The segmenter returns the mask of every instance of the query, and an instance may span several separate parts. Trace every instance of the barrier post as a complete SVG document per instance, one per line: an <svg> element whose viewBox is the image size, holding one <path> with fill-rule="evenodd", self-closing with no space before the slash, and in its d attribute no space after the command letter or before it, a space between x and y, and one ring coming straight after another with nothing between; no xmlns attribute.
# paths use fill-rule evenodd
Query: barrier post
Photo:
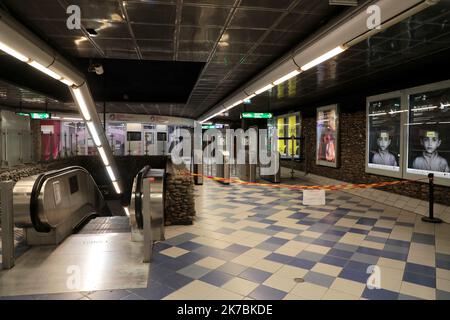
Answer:
<svg viewBox="0 0 450 320"><path fill-rule="evenodd" d="M150 200L151 195L150 194L150 180L145 178L144 177L142 187L142 204L143 226L144 240L143 251L144 249L143 256L144 254L143 262L146 263L150 262L152 254L153 241L152 236L151 223Z"/></svg>
<svg viewBox="0 0 450 320"><path fill-rule="evenodd" d="M2 241L2 269L10 269L14 266L15 262L14 249L14 233L13 210L13 190L14 182L10 180L8 181L0 182L1 211L1 219Z"/></svg>
<svg viewBox="0 0 450 320"><path fill-rule="evenodd" d="M442 220L434 217L434 175L435 174L431 173L428 175L429 181L429 216L427 217L422 217L422 221L432 223L442 223Z"/></svg>
<svg viewBox="0 0 450 320"><path fill-rule="evenodd" d="M292 135L291 138L291 171L291 179L294 179L294 170L295 152L295 136Z"/></svg>

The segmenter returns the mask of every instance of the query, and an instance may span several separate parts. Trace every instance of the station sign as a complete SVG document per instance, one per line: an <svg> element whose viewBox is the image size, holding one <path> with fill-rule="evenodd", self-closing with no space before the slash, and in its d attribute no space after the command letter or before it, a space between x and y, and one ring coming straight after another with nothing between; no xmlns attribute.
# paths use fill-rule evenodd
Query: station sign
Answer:
<svg viewBox="0 0 450 320"><path fill-rule="evenodd" d="M270 119L274 116L273 115L272 113L261 113L249 112L245 112L241 114L241 118L246 119Z"/></svg>

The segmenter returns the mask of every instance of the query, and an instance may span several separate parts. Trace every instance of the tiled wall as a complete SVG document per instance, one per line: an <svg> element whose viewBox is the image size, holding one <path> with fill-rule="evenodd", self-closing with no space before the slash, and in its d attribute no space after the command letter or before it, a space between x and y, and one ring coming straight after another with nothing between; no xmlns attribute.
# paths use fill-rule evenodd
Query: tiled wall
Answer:
<svg viewBox="0 0 450 320"><path fill-rule="evenodd" d="M302 171L306 170L308 172L316 175L353 183L370 183L386 181L392 181L397 179L388 177L369 174L365 173L365 154L366 132L366 116L365 111L347 112L343 111L340 115L340 167L334 168L316 165L315 161L316 147L316 122L315 115L304 116L302 123L302 133L305 139L306 150L302 150L304 156L306 156L306 169L305 162L296 163L294 168ZM411 183L409 184L385 187L379 189L422 200L428 200L428 184L422 183ZM450 205L450 187L435 186L435 202L443 204ZM283 161L282 166L290 168L292 164L288 161Z"/></svg>

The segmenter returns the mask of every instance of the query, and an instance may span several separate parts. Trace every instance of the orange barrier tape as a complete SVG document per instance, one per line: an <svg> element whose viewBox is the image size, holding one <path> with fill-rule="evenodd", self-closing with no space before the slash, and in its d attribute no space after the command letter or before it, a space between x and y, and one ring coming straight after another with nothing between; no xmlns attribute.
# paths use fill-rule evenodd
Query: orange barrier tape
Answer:
<svg viewBox="0 0 450 320"><path fill-rule="evenodd" d="M259 183L253 182L249 182L243 181L239 179L229 179L193 173L185 172L185 175L195 176L199 176L208 179L221 182L234 183L242 185L255 186L260 186L276 188L285 188L295 190L339 190L360 189L364 189L380 187L396 185L404 184L416 181L407 180L391 181L367 184L350 184L328 185L313 186L305 185L298 185L276 184Z"/></svg>

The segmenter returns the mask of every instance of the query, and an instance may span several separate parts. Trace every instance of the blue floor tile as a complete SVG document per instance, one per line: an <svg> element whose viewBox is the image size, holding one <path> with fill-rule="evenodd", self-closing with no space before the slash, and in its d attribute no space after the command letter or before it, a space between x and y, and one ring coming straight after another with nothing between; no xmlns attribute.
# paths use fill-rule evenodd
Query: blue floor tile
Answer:
<svg viewBox="0 0 450 320"><path fill-rule="evenodd" d="M432 267L427 266L413 263L407 262L405 268L405 272L407 272L425 275L428 277L436 277L436 269Z"/></svg>
<svg viewBox="0 0 450 320"><path fill-rule="evenodd" d="M271 225L265 228L267 229L279 232L283 231L286 232L285 229L287 228L283 227L274 225Z"/></svg>
<svg viewBox="0 0 450 320"><path fill-rule="evenodd" d="M346 266L346 268L352 269L361 272L366 273L367 269L371 264L362 262L354 261L350 260Z"/></svg>
<svg viewBox="0 0 450 320"><path fill-rule="evenodd" d="M199 280L203 281L216 286L220 287L235 277L222 271L214 270L201 277Z"/></svg>
<svg viewBox="0 0 450 320"><path fill-rule="evenodd" d="M377 220L378 219L370 218L361 218L357 221L357 225L358 224L369 226L372 226L376 224Z"/></svg>
<svg viewBox="0 0 450 320"><path fill-rule="evenodd" d="M313 244L324 246L332 248L337 242L336 241L332 241L320 239L315 239L317 240L313 241Z"/></svg>
<svg viewBox="0 0 450 320"><path fill-rule="evenodd" d="M276 237L272 237L268 239L265 242L281 245L282 245L289 241L289 240L281 238Z"/></svg>
<svg viewBox="0 0 450 320"><path fill-rule="evenodd" d="M344 268L339 275L340 278L344 278L345 279L354 281L362 283L367 283L367 281L370 275L364 272L362 272L349 268Z"/></svg>
<svg viewBox="0 0 450 320"><path fill-rule="evenodd" d="M435 245L435 237L436 236L427 234L419 233L413 233L412 239L411 241L413 242L425 244L430 245Z"/></svg>
<svg viewBox="0 0 450 320"><path fill-rule="evenodd" d="M177 290L188 284L193 281L194 281L194 279L178 273L174 273L169 276L165 277L162 281L163 284L173 289Z"/></svg>
<svg viewBox="0 0 450 320"><path fill-rule="evenodd" d="M294 259L293 257L281 254L275 253L273 253L269 255L264 258L271 261L273 261L285 264L289 262Z"/></svg>
<svg viewBox="0 0 450 320"><path fill-rule="evenodd" d="M362 297L372 300L397 300L399 296L399 293L383 289L370 289L366 288L363 293Z"/></svg>
<svg viewBox="0 0 450 320"><path fill-rule="evenodd" d="M381 250L371 248L360 246L357 250L357 252L362 253L369 255L376 256L380 256L381 254Z"/></svg>
<svg viewBox="0 0 450 320"><path fill-rule="evenodd" d="M432 277L428 277L422 274L418 274L409 272L405 272L403 276L403 281L412 283L416 284L433 288L436 288L436 278Z"/></svg>
<svg viewBox="0 0 450 320"><path fill-rule="evenodd" d="M204 258L205 258L205 256L195 252L189 252L176 258L174 259L177 261L179 261L185 263L185 265L189 265L194 263Z"/></svg>
<svg viewBox="0 0 450 320"><path fill-rule="evenodd" d="M354 228L350 228L349 232L354 233L367 235L370 232L367 230L360 229Z"/></svg>
<svg viewBox="0 0 450 320"><path fill-rule="evenodd" d="M450 261L437 259L436 262L436 267L443 269L450 270Z"/></svg>
<svg viewBox="0 0 450 320"><path fill-rule="evenodd" d="M304 278L305 281L321 286L328 288L330 287L336 278L332 276L327 275L311 271L309 272L308 272Z"/></svg>
<svg viewBox="0 0 450 320"><path fill-rule="evenodd" d="M249 297L258 300L279 300L283 299L286 295L287 293L270 287L263 285L261 285L258 287L247 296Z"/></svg>
<svg viewBox="0 0 450 320"><path fill-rule="evenodd" d="M286 264L300 268L306 269L309 270L313 268L315 265L317 263L309 260L297 258L295 258L287 262L286 263Z"/></svg>
<svg viewBox="0 0 450 320"><path fill-rule="evenodd" d="M408 254L404 254L400 253L387 251L383 250L381 253L381 257L392 259L396 260L405 261L407 260Z"/></svg>
<svg viewBox="0 0 450 320"><path fill-rule="evenodd" d="M380 232L382 233L386 233L390 234L392 231L393 230L389 228L377 227L376 226L372 228L372 231Z"/></svg>
<svg viewBox="0 0 450 320"><path fill-rule="evenodd" d="M333 248L327 254L327 255L332 256L348 259L353 255L353 252L342 250L337 249Z"/></svg>
<svg viewBox="0 0 450 320"><path fill-rule="evenodd" d="M178 288L172 288L167 285L165 285L158 283L154 283L147 288L143 288L128 290L130 291L138 296L143 298L146 300L161 300L161 299L175 291Z"/></svg>
<svg viewBox="0 0 450 320"><path fill-rule="evenodd" d="M388 239L386 242L387 245L391 245L403 247L408 248L410 247L410 242L401 240L392 239Z"/></svg>
<svg viewBox="0 0 450 320"><path fill-rule="evenodd" d="M258 283L261 283L268 279L272 274L261 270L249 267L239 275L239 277L244 279Z"/></svg>
<svg viewBox="0 0 450 320"><path fill-rule="evenodd" d="M188 241L185 242L178 245L176 246L178 247L187 250L192 251L200 247L202 247L202 245L194 242Z"/></svg>
<svg viewBox="0 0 450 320"><path fill-rule="evenodd" d="M340 267L344 267L348 262L348 261L349 260L336 257L330 256L325 256L319 261L322 263L328 264Z"/></svg>

